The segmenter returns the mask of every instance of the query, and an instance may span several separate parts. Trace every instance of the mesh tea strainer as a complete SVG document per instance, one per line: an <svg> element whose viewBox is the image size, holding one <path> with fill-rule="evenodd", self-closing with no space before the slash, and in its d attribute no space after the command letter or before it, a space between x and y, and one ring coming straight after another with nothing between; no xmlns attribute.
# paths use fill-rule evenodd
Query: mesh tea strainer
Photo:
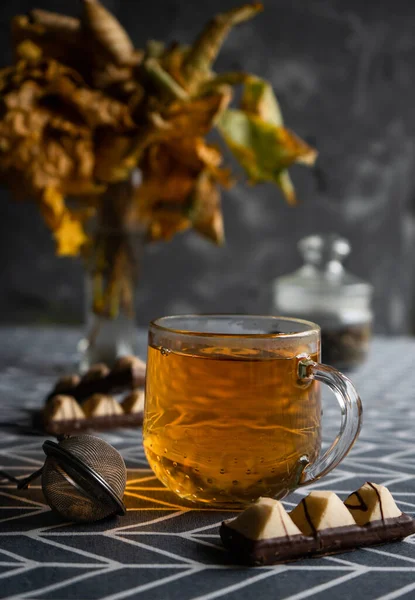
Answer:
<svg viewBox="0 0 415 600"><path fill-rule="evenodd" d="M42 490L50 507L67 520L82 522L91 522L100 520L113 515L124 515L126 511L122 499L126 484L126 469L124 461L118 451L105 441L97 437L89 435L62 436L57 443L50 441L45 441L42 447L46 455L46 459L43 467L25 479L20 481L4 473L0 474L18 483L18 489L27 488L31 481L42 475Z"/></svg>

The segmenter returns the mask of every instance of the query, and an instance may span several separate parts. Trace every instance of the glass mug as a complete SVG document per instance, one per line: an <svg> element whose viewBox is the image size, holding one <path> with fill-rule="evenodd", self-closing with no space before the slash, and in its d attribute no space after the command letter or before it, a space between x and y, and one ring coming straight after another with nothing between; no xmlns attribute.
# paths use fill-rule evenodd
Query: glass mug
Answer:
<svg viewBox="0 0 415 600"><path fill-rule="evenodd" d="M222 506L233 506L252 502L260 496L282 498L300 486L308 484L325 475L343 459L357 438L361 424L362 408L360 398L350 381L334 368L318 363L320 356L320 327L305 320L278 317L233 315L191 315L160 318L150 323L143 433L143 440L146 456L157 478L180 497L200 503ZM325 383L332 389L341 407L341 425L339 434L328 450L321 455L321 418L320 381Z"/></svg>

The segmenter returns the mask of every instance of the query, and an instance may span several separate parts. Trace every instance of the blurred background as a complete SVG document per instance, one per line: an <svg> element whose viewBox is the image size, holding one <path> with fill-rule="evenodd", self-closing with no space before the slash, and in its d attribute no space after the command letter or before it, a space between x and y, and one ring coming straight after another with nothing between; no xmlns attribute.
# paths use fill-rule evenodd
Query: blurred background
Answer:
<svg viewBox="0 0 415 600"><path fill-rule="evenodd" d="M413 31L414 4L410 1L310 0L264 0L265 11L253 20L234 29L226 43L217 64L217 71L248 70L271 81L281 103L286 125L318 148L319 154L316 171L294 167L291 171L300 202L297 207L288 207L276 187L269 185L251 187L241 184L222 194L227 244L219 249L190 231L176 237L172 242L149 245L144 255L137 309L138 323L145 326L149 319L163 314L190 312L270 312L270 280L296 269L302 262L295 245L305 234L334 232L346 237L353 247L346 268L374 285L375 332L391 334L415 333L415 106L414 102L415 38ZM79 261L55 257L51 236L34 204L13 202L8 191L1 190L0 207L0 321L11 323L81 323L84 309L83 270ZM217 12L240 5L233 0L205 0L199 3L186 0L107 0L103 3L120 19L138 48L149 38L191 41L207 20ZM2 0L0 7L0 49L2 66L10 63L9 21L15 15L36 7L76 15L80 7L75 0Z"/></svg>

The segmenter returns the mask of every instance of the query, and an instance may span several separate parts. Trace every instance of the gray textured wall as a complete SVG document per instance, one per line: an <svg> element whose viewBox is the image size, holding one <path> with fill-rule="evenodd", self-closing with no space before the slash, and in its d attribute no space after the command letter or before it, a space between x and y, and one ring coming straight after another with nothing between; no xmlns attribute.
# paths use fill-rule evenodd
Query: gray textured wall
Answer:
<svg viewBox="0 0 415 600"><path fill-rule="evenodd" d="M285 206L277 190L270 186L251 188L239 186L224 194L223 203L227 236L227 247L218 249L189 232L169 243L150 246L146 252L138 304L139 323L146 323L151 316L182 311L250 311L258 313L268 310L269 280L300 265L295 243L305 234L336 231L350 239L354 248L347 267L375 285L376 329L383 333L415 331L413 280L415 276L414 242L415 234L414 196L415 176L415 37L413 30L415 7L413 1L366 0L265 0L265 11L252 22L233 31L217 64L218 70L247 69L271 80L280 98L287 124L301 135L314 140L320 152L319 166L327 175L324 190L306 169L292 169L302 204L295 209ZM82 317L83 282L81 265L69 259L55 259L50 238L32 204L13 204L7 192L0 193L0 279L2 283L0 314L1 321L79 321ZM233 0L127 0L109 1L105 3L122 20L138 47L148 38L189 40L212 14L239 4ZM11 15L37 6L75 14L78 4L72 0L59 1L3 0L0 7L1 32L0 49L4 64L11 59L6 32Z"/></svg>

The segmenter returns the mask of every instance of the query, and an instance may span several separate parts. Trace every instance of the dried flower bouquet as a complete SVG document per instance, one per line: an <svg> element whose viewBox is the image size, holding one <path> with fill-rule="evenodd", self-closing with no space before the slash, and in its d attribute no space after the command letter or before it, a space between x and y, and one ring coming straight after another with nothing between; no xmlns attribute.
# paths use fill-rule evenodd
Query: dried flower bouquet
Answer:
<svg viewBox="0 0 415 600"><path fill-rule="evenodd" d="M317 152L285 127L277 100L269 83L245 72L215 73L212 68L223 42L233 26L248 20L262 10L261 3L247 4L214 17L190 46L149 40L143 49L136 49L120 22L97 0L83 0L80 18L75 18L38 9L11 21L15 64L0 71L0 182L8 186L17 197L34 199L54 236L58 255L82 255L94 265L93 309L98 314L114 318L122 307L131 307L132 295L126 272L132 271L135 253L130 235L138 231L147 241L168 240L177 233L192 228L219 245L225 240L220 200L220 188L233 185L230 169L224 166L221 147L207 140L207 136L214 128L239 162L251 183L274 182L289 203L295 203L295 192L287 169L294 163L313 165ZM235 86L242 88L240 105L231 107ZM98 218L97 235L89 226L94 215Z"/></svg>

